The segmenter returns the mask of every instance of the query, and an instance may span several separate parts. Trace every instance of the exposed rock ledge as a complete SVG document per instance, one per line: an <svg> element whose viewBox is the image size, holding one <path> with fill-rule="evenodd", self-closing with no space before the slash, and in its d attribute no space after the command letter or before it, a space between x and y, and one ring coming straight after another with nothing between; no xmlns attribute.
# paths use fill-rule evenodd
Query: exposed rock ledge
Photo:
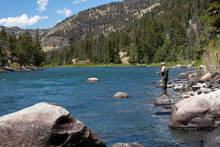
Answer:
<svg viewBox="0 0 220 147"><path fill-rule="evenodd" d="M91 147L95 146L100 147L104 147L106 146L98 136L89 129L81 122L75 119L70 115L68 111L59 106L47 103L39 103L35 105L22 110L15 113L10 114L0 117L0 146L14 147L14 146L37 147L42 146L40 147L55 146L74 146Z"/></svg>
<svg viewBox="0 0 220 147"><path fill-rule="evenodd" d="M23 66L18 68L14 68L9 66L0 66L0 72L6 72L21 71L33 71L43 69L41 67L31 66Z"/></svg>

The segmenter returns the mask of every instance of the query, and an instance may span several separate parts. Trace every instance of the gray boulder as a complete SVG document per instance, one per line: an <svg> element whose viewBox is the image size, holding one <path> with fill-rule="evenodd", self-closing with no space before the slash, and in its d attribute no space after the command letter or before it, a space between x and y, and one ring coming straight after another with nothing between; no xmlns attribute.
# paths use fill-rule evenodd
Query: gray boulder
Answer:
<svg viewBox="0 0 220 147"><path fill-rule="evenodd" d="M155 103L155 106L167 105L171 105L172 103L170 99L167 95L162 95L162 96L156 99L154 105Z"/></svg>
<svg viewBox="0 0 220 147"><path fill-rule="evenodd" d="M220 90L206 94L203 94L191 97L187 99L185 99L177 103L172 110L171 116L170 118L169 127L174 129L185 128L186 128L209 129L219 127L220 125Z"/></svg>
<svg viewBox="0 0 220 147"><path fill-rule="evenodd" d="M122 92L118 92L112 97L117 98L126 98L130 97L128 93Z"/></svg>
<svg viewBox="0 0 220 147"><path fill-rule="evenodd" d="M144 147L144 146L138 143L134 142L135 143L118 143L113 145L112 147Z"/></svg>
<svg viewBox="0 0 220 147"><path fill-rule="evenodd" d="M100 147L104 147L106 146L96 134L86 127L83 123L76 119L72 117L68 111L59 106L53 104L45 103L39 103L35 105L14 113L10 114L0 117L0 146L15 147L15 146L36 147L40 147L38 146L44 147L51 146L49 147L62 146L76 146L91 147L95 146Z"/></svg>

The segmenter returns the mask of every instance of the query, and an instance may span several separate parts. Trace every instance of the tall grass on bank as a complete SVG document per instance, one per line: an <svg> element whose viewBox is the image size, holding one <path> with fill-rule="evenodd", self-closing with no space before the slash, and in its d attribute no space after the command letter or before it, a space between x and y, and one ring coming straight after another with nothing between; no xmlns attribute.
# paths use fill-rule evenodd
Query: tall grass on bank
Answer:
<svg viewBox="0 0 220 147"><path fill-rule="evenodd" d="M205 47L206 53L203 58L204 59L204 63L207 67L209 71L214 72L220 72L220 37L219 35L217 40L210 41L208 45Z"/></svg>

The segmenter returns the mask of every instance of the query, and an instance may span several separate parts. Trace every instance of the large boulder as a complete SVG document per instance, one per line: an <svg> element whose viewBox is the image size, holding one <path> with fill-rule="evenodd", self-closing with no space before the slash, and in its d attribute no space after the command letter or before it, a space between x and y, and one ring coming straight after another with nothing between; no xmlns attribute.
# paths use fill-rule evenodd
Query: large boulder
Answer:
<svg viewBox="0 0 220 147"><path fill-rule="evenodd" d="M154 104L156 105L154 106L160 106L163 105L161 106L166 105L171 105L172 103L170 99L167 95L162 95L162 96L156 99Z"/></svg>
<svg viewBox="0 0 220 147"><path fill-rule="evenodd" d="M72 117L68 111L59 106L53 104L45 103L39 103L35 105L14 113L10 114L0 117L0 146L15 147L15 146L36 147L40 147L38 146L44 147L51 146L49 147L62 146L76 146L91 147L95 146L100 147L104 147L106 146L101 140L98 136L89 129L81 122Z"/></svg>
<svg viewBox="0 0 220 147"><path fill-rule="evenodd" d="M219 127L220 125L220 90L206 94L203 94L188 98L181 101L176 104L172 110L172 111L169 124L170 129L171 128L177 129L186 128L209 129Z"/></svg>
<svg viewBox="0 0 220 147"><path fill-rule="evenodd" d="M220 145L220 128L217 128L217 129L208 134L208 136L204 139L203 146L204 147L219 147Z"/></svg>

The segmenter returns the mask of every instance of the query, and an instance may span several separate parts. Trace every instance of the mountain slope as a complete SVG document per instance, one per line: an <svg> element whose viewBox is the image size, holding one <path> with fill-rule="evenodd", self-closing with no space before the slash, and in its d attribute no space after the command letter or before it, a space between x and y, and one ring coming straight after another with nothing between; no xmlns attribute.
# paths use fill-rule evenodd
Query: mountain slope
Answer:
<svg viewBox="0 0 220 147"><path fill-rule="evenodd" d="M64 50L55 51L47 58L47 64L57 64L59 65L75 63L76 60L79 63L85 62L96 63L104 63L108 64L113 63L117 64L122 62L122 58L124 57L128 59L127 61L134 64L138 63L143 64L149 64L153 62L190 60L199 60L206 50L203 48L212 38L215 39L219 32L219 1L214 2L214 0L163 0L158 8L152 9L158 4L154 4L147 8L139 10L138 15L141 16L143 12L152 11L144 15L144 17L135 22L135 26L134 24L122 30L117 31L113 31L107 35L101 35L95 36L75 42L71 42L71 47ZM137 13L133 13L137 18ZM128 1L134 3L136 1ZM123 54L123 57L120 55Z"/></svg>
<svg viewBox="0 0 220 147"><path fill-rule="evenodd" d="M139 19L146 13L150 11L154 8L160 5L159 1L143 0L126 0L122 2L116 2L90 9L89 9L71 17L58 24L47 33L43 37L41 41L43 50L47 52L52 50L65 48L69 45L69 41L73 42L102 34L107 35L111 32L118 31L116 30L121 30L134 23Z"/></svg>
<svg viewBox="0 0 220 147"><path fill-rule="evenodd" d="M0 32L3 28L7 33L11 34L13 33L17 36L19 36L25 33L25 31L29 32L32 37L34 37L37 30L39 32L39 36L40 38L44 36L49 30L50 29L38 29L40 30L36 29L22 29L18 27L8 27L0 26Z"/></svg>

